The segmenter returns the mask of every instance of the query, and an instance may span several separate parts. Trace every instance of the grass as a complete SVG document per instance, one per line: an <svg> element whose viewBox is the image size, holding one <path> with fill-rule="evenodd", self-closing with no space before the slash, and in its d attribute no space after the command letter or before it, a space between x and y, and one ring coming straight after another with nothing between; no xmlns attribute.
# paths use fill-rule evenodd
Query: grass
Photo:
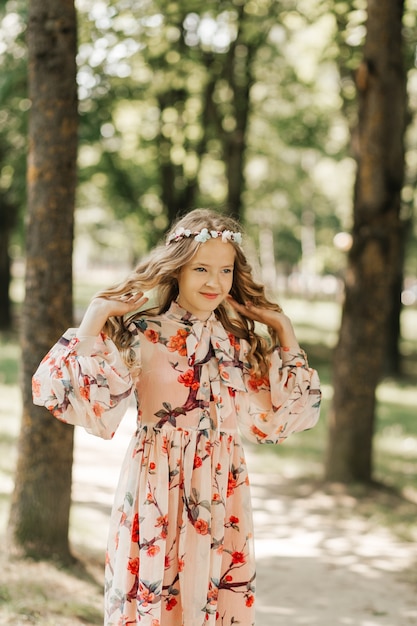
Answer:
<svg viewBox="0 0 417 626"><path fill-rule="evenodd" d="M89 573L80 563L70 569L64 569L47 562L20 561L1 556L0 560L4 582L0 586L0 624L12 624L19 626L34 624L45 626L76 626L86 624L93 626L102 624L102 585L98 582L101 578L101 565L90 565Z"/></svg>

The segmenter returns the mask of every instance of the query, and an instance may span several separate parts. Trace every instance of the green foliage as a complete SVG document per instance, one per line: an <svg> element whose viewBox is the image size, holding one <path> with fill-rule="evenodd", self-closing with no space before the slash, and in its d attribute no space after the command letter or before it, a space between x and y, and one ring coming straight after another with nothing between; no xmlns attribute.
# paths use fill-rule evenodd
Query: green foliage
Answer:
<svg viewBox="0 0 417 626"><path fill-rule="evenodd" d="M243 215L255 242L265 224L273 231L278 262L294 267L303 261L303 222L306 212L314 213L315 272L339 273L345 264L344 256L332 246L336 232L350 229L351 202L355 165L350 153L350 130L356 122L356 90L353 76L359 63L365 30L366 0L314 0L275 2L271 0L209 0L203 4L191 0L135 2L131 0L111 0L107 3L79 0L79 65L80 129L78 210L78 234L95 242L94 260L121 249L131 263L155 243L178 211L201 205L226 208L231 177L237 173L227 163L236 141L244 141L245 153ZM0 4L0 60L2 67L0 82L0 194L2 205L15 207L8 215L22 215L25 201L26 125L27 113L25 31L27 4L24 0L10 0ZM410 74L410 111L416 111L414 52L416 14L408 6L404 18L405 57ZM414 182L416 177L414 151L416 130L414 121L409 130L409 166L404 196L405 219L410 219L415 211ZM410 242L406 268L413 273L416 259ZM247 97L250 107L246 128L244 107Z"/></svg>
<svg viewBox="0 0 417 626"><path fill-rule="evenodd" d="M0 335L0 384L9 385L17 384L18 380L19 353L19 349L16 342L16 337L8 334L4 336Z"/></svg>
<svg viewBox="0 0 417 626"><path fill-rule="evenodd" d="M26 14L27 9L26 3L21 0L16 0L2 3L0 7L0 63L1 67L0 80L0 227L5 230L15 229L15 238L17 242L21 240L23 229L23 209L25 205L26 192L25 188L27 112L31 104L27 98L26 73L26 51L24 39Z"/></svg>
<svg viewBox="0 0 417 626"><path fill-rule="evenodd" d="M81 32L80 53L80 89L84 128L90 143L80 151L80 161L93 159L92 166L81 167L81 181L89 181L98 164L103 174L100 184L101 200L110 204L118 217L134 212L145 231L144 238L151 244L167 224L167 207L171 201L173 208L170 213L196 205L223 205L226 200L226 174L224 162L227 140L238 124L239 88L250 88L252 107L247 145L247 192L244 198L247 221L256 223L264 205L273 213L274 232L283 258L286 252L293 265L301 258L301 219L307 203L317 215L315 227L319 237L322 215L334 211L321 186L312 181L312 172L330 146L336 158L341 156L346 145L347 131L338 143L329 139L337 112L337 86L333 75L333 95L323 107L323 83L315 79L323 74L319 67L326 67L326 45L335 32L329 14L314 6L308 17L295 11L292 3L265 2L241 3L227 2L191 6L189 2L134 4L114 2L98 11L91 3L80 4L81 11L89 7ZM300 41L300 30L311 32L311 43L304 58L309 58L310 74L295 55ZM126 50L122 63L112 64L111 59L117 57L115 49ZM267 165L264 180L257 166L261 157ZM163 174L170 177L169 193L164 193ZM238 53L230 66L230 49L237 45ZM317 50L316 42L322 28L325 35ZM332 235L340 228L340 220L334 220ZM286 207L277 206L277 190ZM331 244L326 231L322 245ZM80 197L88 202L88 195L84 196L82 183ZM281 231L283 223L294 225Z"/></svg>

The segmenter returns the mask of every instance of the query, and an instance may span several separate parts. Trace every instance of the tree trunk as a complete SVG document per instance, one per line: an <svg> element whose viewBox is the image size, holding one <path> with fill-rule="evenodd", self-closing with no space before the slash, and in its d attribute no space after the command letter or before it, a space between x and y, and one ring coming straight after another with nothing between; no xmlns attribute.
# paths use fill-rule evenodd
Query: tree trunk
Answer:
<svg viewBox="0 0 417 626"><path fill-rule="evenodd" d="M411 225L410 220L402 222L401 237L401 254L397 260L398 264L396 270L392 287L392 296L391 294L392 310L388 323L388 327L386 344L385 373L388 376L401 376L402 372L402 356L400 350L401 326L401 313L403 308L401 300L401 294L403 289L404 279L404 270L405 252L407 244L407 235Z"/></svg>
<svg viewBox="0 0 417 626"><path fill-rule="evenodd" d="M4 198L0 196L0 330L10 330L12 325L12 315L10 295L9 293L11 278L11 268L9 252L9 246L10 234L13 224L14 207L10 207L7 203Z"/></svg>
<svg viewBox="0 0 417 626"><path fill-rule="evenodd" d="M367 482L372 481L372 443L375 419L375 390L383 372L388 324L392 311L392 296L402 252L400 209L404 164L404 149L403 145L406 105L406 82L402 54L402 24L403 0L368 0L367 32L363 59L356 76L359 99L359 117L357 133L357 160L358 164L354 198L353 244L349 255L345 289L345 296L339 340L335 350L333 375L334 396L330 414L330 426L326 473L327 480L346 482L354 481Z"/></svg>
<svg viewBox="0 0 417 626"><path fill-rule="evenodd" d="M76 177L77 129L76 46L76 18L74 0L31 0L29 5L28 44L29 64L29 93L32 104L29 121L27 258L25 303L23 307L21 332L23 412L16 480L10 519L11 532L15 545L28 555L66 560L70 557L68 539L73 439L73 429L52 418L46 409L33 406L31 392L31 378L38 364L49 348L72 322L72 254L74 209Z"/></svg>
<svg viewBox="0 0 417 626"><path fill-rule="evenodd" d="M246 14L244 3L238 8L239 22L239 30L237 39L232 43L226 57L225 64L225 78L228 82L232 93L234 128L228 132L224 124L224 119L220 120L223 126L222 139L228 189L226 209L229 214L238 220L242 219L242 199L245 181L244 172L248 123L250 110L250 90L253 83L252 67L259 43L258 39L252 41L247 37L245 20L251 20L250 16ZM263 35L261 31L258 35L261 39Z"/></svg>

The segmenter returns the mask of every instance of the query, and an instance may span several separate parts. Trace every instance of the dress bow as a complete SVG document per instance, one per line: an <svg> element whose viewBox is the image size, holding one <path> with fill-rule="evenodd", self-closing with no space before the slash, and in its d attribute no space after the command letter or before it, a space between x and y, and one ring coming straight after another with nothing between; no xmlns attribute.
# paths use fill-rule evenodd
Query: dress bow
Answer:
<svg viewBox="0 0 417 626"><path fill-rule="evenodd" d="M233 412L232 398L234 390L246 391L241 368L241 364L235 355L235 350L228 335L220 322L213 315L206 321L194 321L191 330L186 340L188 361L190 367L201 364L200 375L200 384L196 399L202 400L209 406L210 401L214 403L217 416L217 428Z"/></svg>

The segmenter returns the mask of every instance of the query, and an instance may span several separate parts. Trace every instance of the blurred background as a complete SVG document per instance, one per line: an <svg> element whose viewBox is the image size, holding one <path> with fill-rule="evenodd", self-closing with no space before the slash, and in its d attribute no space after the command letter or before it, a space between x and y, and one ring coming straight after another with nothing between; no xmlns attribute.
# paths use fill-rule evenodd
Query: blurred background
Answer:
<svg viewBox="0 0 417 626"><path fill-rule="evenodd" d="M211 207L238 217L246 227L244 245L257 276L291 317L300 340L323 383L324 400L321 423L313 431L299 435L279 449L247 446L254 473L282 476L294 485L343 485L362 514L386 525L403 540L414 542L417 495L417 230L416 226L417 122L417 1L402 3L384 0L375 15L365 0L228 0L200 2L192 0L77 0L74 14L67 15L69 3L2 0L0 10L0 533L8 527L25 554L65 557L69 552L64 520L59 540L48 553L46 536L20 536L30 470L19 459L18 439L27 459L33 420L21 394L31 377L20 355L28 355L27 328L36 338L29 370L69 324L78 322L93 293L121 279L150 248L160 241L171 222L182 212L197 207ZM38 212L27 157L35 161L40 137L33 134L35 116L43 116L43 140L60 146L57 172L50 161L50 184L58 173L65 188L65 133L54 118L60 102L38 97L34 66L49 55L45 37L28 45L28 29L37 20L51 30L62 20L44 75L52 82L60 80L53 63L54 46L60 47L71 19L77 22L76 50L77 172L72 208L43 200L43 209ZM53 324L42 324L23 302L33 297L42 316L45 294L36 296L27 272L36 272L33 229L51 227L43 246L49 267L61 264L59 237L52 248L54 222L62 211L75 216L65 239L71 243L72 277L65 289L72 296L63 315L54 301ZM368 427L364 465L358 460L362 434L356 425L352 437L339 427L341 374L333 370L348 352L351 371L366 360L369 404L363 412ZM366 124L376 124L375 137L384 136L382 170L388 192L370 221L362 166L378 160L375 143L367 142ZM396 255L381 261L357 260L365 247L364 224L375 240L386 237L387 196L395 209L399 234ZM392 267L394 275L385 294L388 309L382 327L372 311L359 308L367 298L379 302L380 292L372 293ZM359 334L349 347L347 336L373 323L381 345L373 355ZM92 542L74 498L71 543ZM387 19L382 32L378 21L392 6L397 6L398 21ZM399 104L391 92L390 71L397 72ZM371 92L383 103L381 120L372 108ZM354 378L343 389L345 398L356 394ZM391 41L398 37L400 56L394 59ZM337 468L331 450L344 457L344 466ZM49 525L56 502L49 496ZM5 602L14 605L16 596L4 593ZM334 446L343 436L348 443L344 449ZM68 452L67 471L71 472L72 458ZM44 521L37 518L32 526L41 527ZM62 431L49 435L58 442ZM42 445L34 462L40 465Z"/></svg>

